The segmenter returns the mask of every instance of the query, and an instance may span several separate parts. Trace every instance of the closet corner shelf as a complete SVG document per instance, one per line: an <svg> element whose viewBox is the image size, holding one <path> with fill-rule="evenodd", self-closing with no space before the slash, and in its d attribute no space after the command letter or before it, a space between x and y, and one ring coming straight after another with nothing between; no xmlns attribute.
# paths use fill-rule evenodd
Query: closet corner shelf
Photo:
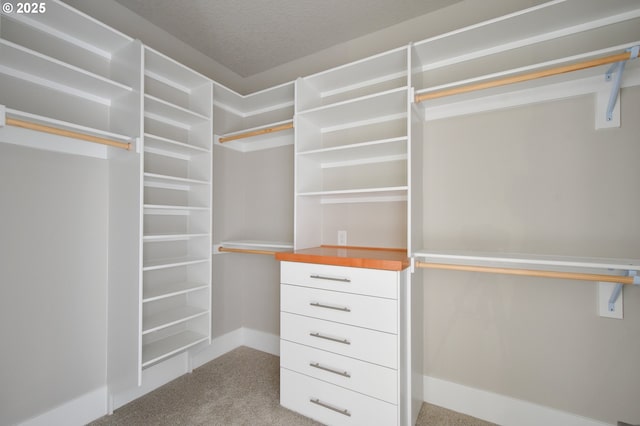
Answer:
<svg viewBox="0 0 640 426"><path fill-rule="evenodd" d="M287 120L247 129L237 132L228 133L220 136L215 135L216 144L242 152L246 152L272 148L293 144L293 119Z"/></svg>
<svg viewBox="0 0 640 426"><path fill-rule="evenodd" d="M640 278L637 274L640 269L640 260L541 255L533 254L481 252L454 250L420 250L413 254L417 261L415 266L422 268L456 270L545 277L552 278L572 279L588 281L598 281L628 284L640 284Z"/></svg>
<svg viewBox="0 0 640 426"><path fill-rule="evenodd" d="M293 244L288 242L261 241L253 240L237 240L233 241L225 241L213 246L212 254L231 253L254 254L272 255L276 255L279 253L293 250Z"/></svg>
<svg viewBox="0 0 640 426"><path fill-rule="evenodd" d="M282 261L300 262L341 266L398 271L406 269L411 264L406 249L342 246L322 245L322 246L280 253L276 254L276 259Z"/></svg>

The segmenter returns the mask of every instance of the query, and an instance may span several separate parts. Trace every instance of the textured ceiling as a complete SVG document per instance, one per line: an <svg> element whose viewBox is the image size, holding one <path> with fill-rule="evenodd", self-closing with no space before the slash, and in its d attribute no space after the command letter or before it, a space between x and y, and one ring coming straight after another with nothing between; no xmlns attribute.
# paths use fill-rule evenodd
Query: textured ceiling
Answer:
<svg viewBox="0 0 640 426"><path fill-rule="evenodd" d="M247 77L335 45L456 3L461 0L179 0L116 0L117 2L240 75Z"/></svg>

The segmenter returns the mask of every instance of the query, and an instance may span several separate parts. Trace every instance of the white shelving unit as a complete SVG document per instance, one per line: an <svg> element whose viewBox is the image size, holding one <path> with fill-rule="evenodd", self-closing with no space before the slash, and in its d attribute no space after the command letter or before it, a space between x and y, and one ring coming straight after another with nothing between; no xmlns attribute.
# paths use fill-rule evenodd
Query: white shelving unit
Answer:
<svg viewBox="0 0 640 426"><path fill-rule="evenodd" d="M247 95L241 95L215 82L213 99L214 111L215 145L244 153L293 145L294 141L293 119L294 113L294 81ZM238 253L242 252L252 254L269 254L273 252L292 249L292 244L287 242L255 240L256 236L248 232L233 236L233 238L244 237L249 239L236 240L227 240L223 232L221 236L222 241L211 248L213 254L221 254L219 247L227 247L233 249ZM268 181L262 181L251 184L268 186L274 185Z"/></svg>
<svg viewBox="0 0 640 426"><path fill-rule="evenodd" d="M141 354L140 369L145 368L211 340L211 270L210 249L211 245L212 161L212 82L154 50L145 47L145 85L144 108L145 125L144 150L144 185L143 254L141 302L142 323L140 330Z"/></svg>
<svg viewBox="0 0 640 426"><path fill-rule="evenodd" d="M413 45L413 78L416 95L427 94L441 90L549 68L618 53L637 44L640 39L640 11L636 2L629 0L616 0L604 3L596 0L579 1L573 0L556 0L418 42ZM598 92L608 89L603 77L609 66L605 66L489 89L424 101L419 104L424 120L432 120L560 98ZM511 65L509 69L504 69L505 62ZM631 67L638 67L630 62Z"/></svg>
<svg viewBox="0 0 640 426"><path fill-rule="evenodd" d="M215 130L215 143L222 146L243 152L272 148L293 144L294 83L292 82L243 96L215 82L214 86ZM225 142L225 138L231 139Z"/></svg>
<svg viewBox="0 0 640 426"><path fill-rule="evenodd" d="M0 128L0 142L12 143L33 148L104 159L108 161L109 176L108 193L104 195L109 198L108 305L109 326L106 382L111 394L124 391L139 383L139 292L141 268L142 164L138 151L142 133L142 43L124 35L56 0L46 2L46 14L0 14L0 100L7 118L95 137L132 144L132 150L128 151L30 129L9 125Z"/></svg>
<svg viewBox="0 0 640 426"><path fill-rule="evenodd" d="M47 12L42 14L0 14L0 85L2 92L0 103L5 106L8 117L51 126L64 130L78 131L91 136L105 137L131 143L140 137L138 114L129 114L139 108L141 82L135 71L140 69L140 43L79 12L59 1L47 2ZM27 129L6 126L0 129L0 141L19 144L28 139L27 146L107 159L110 150L103 146L90 147L84 142L72 141L65 146L60 137ZM75 25L68 25L71 20Z"/></svg>
<svg viewBox="0 0 640 426"><path fill-rule="evenodd" d="M392 206L390 216L384 217L378 227L406 237L391 239L383 237L376 241L365 241L353 228L349 245L389 247L407 247L408 239L406 226L408 219L407 201L410 182L409 171L410 141L410 85L408 48L400 48L370 58L297 80L295 130L296 139L295 170L295 248L299 249L337 243L335 235L331 235L333 228L349 231L346 219L351 213L371 208L370 203L384 203Z"/></svg>

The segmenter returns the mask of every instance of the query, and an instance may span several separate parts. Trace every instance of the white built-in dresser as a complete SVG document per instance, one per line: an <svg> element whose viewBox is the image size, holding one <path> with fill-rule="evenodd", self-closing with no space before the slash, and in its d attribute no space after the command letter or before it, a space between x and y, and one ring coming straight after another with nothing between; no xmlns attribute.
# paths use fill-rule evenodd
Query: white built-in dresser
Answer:
<svg viewBox="0 0 640 426"><path fill-rule="evenodd" d="M277 255L281 262L281 361L280 379L281 405L326 424L337 425L397 425L410 423L411 415L410 369L411 364L408 319L403 317L408 311L408 258L403 250L374 250L326 246Z"/></svg>

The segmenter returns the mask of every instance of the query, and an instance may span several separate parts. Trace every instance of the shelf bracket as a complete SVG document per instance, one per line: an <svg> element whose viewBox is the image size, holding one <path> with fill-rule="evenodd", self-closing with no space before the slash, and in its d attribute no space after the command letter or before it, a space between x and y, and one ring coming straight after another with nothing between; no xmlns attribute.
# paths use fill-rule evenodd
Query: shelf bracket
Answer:
<svg viewBox="0 0 640 426"><path fill-rule="evenodd" d="M608 308L609 312L615 312L615 305L622 292L623 284L617 283L613 289L610 297L608 303ZM625 276L633 276L633 284L638 285L640 284L640 276L636 273L639 271L627 271Z"/></svg>
<svg viewBox="0 0 640 426"><path fill-rule="evenodd" d="M612 80L613 73L615 73L615 79L614 79L610 94L606 112L606 121L610 123L613 119L613 112L618 100L619 92L621 84L621 80L627 59L613 64L607 71L605 75L605 80L608 82ZM628 60L633 59L637 59L640 48L640 45L638 45L626 50L630 52L630 56Z"/></svg>
<svg viewBox="0 0 640 426"><path fill-rule="evenodd" d="M6 109L4 105L0 105L0 127L4 127L6 124L6 119L5 121L6 113Z"/></svg>
<svg viewBox="0 0 640 426"><path fill-rule="evenodd" d="M608 302L608 308L609 312L614 312L615 310L615 305L622 291L623 285L618 283L619 284L615 284L615 287L614 287Z"/></svg>

